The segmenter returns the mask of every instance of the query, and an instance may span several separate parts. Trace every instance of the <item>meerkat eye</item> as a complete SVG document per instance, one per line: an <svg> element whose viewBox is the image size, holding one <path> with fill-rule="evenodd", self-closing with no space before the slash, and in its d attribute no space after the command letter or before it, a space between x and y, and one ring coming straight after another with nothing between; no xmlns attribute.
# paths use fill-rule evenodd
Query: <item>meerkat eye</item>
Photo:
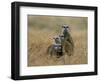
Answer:
<svg viewBox="0 0 100 82"><path fill-rule="evenodd" d="M65 28L65 25L62 25L62 28Z"/></svg>
<svg viewBox="0 0 100 82"><path fill-rule="evenodd" d="M55 39L54 37L53 39Z"/></svg>

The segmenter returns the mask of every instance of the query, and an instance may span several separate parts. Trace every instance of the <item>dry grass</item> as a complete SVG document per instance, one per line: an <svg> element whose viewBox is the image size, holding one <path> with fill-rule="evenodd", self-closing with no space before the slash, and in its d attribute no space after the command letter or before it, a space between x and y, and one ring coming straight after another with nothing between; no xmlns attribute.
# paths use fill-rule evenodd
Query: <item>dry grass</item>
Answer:
<svg viewBox="0 0 100 82"><path fill-rule="evenodd" d="M40 66L55 65L63 65L64 63L64 59L65 61L66 66L68 64L85 64L89 63L87 61L87 31L85 30L81 30L71 29L71 35L72 35L75 46L74 55L69 58L66 54L66 56L62 56L62 57L58 59L55 57L50 57L46 52L48 46L51 45L53 40L51 39L56 35L58 34L54 31L46 30L42 30L34 29L34 27L30 28L29 27L28 34L28 66Z"/></svg>

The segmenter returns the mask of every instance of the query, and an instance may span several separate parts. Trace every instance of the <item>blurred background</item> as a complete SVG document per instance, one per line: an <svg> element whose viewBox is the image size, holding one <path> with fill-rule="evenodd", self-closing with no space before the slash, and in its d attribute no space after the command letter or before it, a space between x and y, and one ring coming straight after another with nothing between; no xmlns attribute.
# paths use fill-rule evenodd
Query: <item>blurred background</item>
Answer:
<svg viewBox="0 0 100 82"><path fill-rule="evenodd" d="M88 24L87 20L88 22L87 17L72 17L62 16L64 17L60 16L36 16L28 15L28 24L29 28L32 28L34 25L34 28L38 28L42 30L43 29L47 29L52 30L56 29L56 30L60 28L62 28L60 27L64 24L68 24L71 28L72 26L74 30L74 28L80 30L78 29L82 30L87 29L87 22Z"/></svg>

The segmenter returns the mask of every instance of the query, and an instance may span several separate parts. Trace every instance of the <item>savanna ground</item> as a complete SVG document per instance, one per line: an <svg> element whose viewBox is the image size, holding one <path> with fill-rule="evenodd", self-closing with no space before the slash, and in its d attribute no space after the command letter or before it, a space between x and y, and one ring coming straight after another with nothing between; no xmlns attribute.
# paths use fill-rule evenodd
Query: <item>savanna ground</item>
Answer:
<svg viewBox="0 0 100 82"><path fill-rule="evenodd" d="M87 27L88 29L87 25L88 21L87 22L87 17L65 17L49 16L33 16L29 15L28 18L28 66L42 66L59 65L64 65L64 64L68 65L71 64L69 65L82 64L86 64L88 63L87 44ZM61 32L61 28L62 30L61 26L64 24L68 24L70 27L71 35L73 39L75 45L74 52L73 56L70 57L66 55L61 56L63 57L58 58L54 57L50 57L49 54L46 53L48 46L52 44L53 42L53 37L59 35Z"/></svg>

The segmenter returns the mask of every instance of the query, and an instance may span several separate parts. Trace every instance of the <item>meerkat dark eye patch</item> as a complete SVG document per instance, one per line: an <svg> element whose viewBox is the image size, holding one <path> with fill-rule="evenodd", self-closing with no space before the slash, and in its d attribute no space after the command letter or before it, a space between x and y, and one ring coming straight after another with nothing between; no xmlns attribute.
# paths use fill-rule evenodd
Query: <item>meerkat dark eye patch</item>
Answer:
<svg viewBox="0 0 100 82"><path fill-rule="evenodd" d="M55 39L60 39L58 37Z"/></svg>
<svg viewBox="0 0 100 82"><path fill-rule="evenodd" d="M65 28L64 24L62 27L63 28Z"/></svg>

